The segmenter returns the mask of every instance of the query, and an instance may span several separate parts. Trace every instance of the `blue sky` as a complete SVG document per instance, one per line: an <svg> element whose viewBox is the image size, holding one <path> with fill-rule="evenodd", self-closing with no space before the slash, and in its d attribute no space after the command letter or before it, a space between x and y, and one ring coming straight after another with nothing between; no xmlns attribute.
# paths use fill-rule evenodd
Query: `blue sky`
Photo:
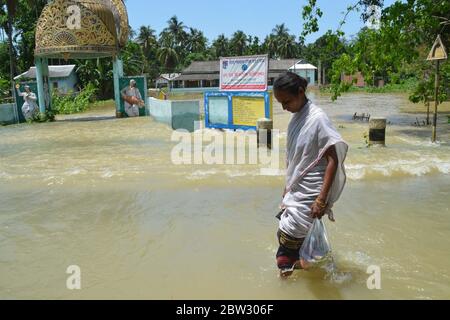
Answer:
<svg viewBox="0 0 450 320"><path fill-rule="evenodd" d="M159 1L153 0L127 0L126 2L131 26L136 30L143 25L148 25L159 33L167 26L167 21L171 16L175 15L188 26L202 30L207 38L211 41L223 32L228 38L237 30L242 30L247 34L257 36L262 40L269 34L275 25L285 23L292 34L299 35L302 29L301 8L308 0L175 0ZM316 34L309 36L306 43L312 42L329 29L335 30L343 16L342 12L346 10L347 6L356 2L355 0L318 0L318 4L324 13L320 23L320 31ZM363 25L359 13L353 13L347 18L347 23L343 30L347 35L356 34ZM385 0L385 6L392 4L396 0Z"/></svg>

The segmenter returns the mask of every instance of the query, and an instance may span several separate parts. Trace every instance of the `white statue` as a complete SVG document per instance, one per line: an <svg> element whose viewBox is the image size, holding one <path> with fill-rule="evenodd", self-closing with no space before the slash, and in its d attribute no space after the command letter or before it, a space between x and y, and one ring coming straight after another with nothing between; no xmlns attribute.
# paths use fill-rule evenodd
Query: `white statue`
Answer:
<svg viewBox="0 0 450 320"><path fill-rule="evenodd" d="M39 108L36 102L37 98L36 94L31 91L29 86L27 85L23 88L25 88L25 92L21 92L20 89L20 85L18 84L17 83L16 88L19 96L22 96L24 100L24 103L21 109L24 116L27 121L33 119L33 118L37 112L38 112Z"/></svg>
<svg viewBox="0 0 450 320"><path fill-rule="evenodd" d="M139 108L140 108L144 106L144 102L142 99L141 93L137 87L136 82L135 80L131 80L130 85L121 90L122 99L124 100L125 111L129 117L135 117L139 116Z"/></svg>

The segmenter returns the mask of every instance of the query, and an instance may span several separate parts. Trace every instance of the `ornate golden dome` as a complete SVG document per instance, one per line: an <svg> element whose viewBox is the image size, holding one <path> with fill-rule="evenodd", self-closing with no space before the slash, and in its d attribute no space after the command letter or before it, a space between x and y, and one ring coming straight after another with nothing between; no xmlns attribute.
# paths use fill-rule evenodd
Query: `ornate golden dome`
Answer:
<svg viewBox="0 0 450 320"><path fill-rule="evenodd" d="M129 34L127 12L122 0L54 0L45 7L38 21L36 29L36 44L35 55L39 57L58 58L88 58L112 56L117 55L120 47L125 45Z"/></svg>

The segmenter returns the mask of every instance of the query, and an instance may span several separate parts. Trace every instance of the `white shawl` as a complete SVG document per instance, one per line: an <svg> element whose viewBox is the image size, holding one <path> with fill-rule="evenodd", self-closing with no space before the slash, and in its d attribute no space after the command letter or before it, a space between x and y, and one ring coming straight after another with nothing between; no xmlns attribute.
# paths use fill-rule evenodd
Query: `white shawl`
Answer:
<svg viewBox="0 0 450 320"><path fill-rule="evenodd" d="M331 146L335 146L338 159L338 166L335 178L329 193L327 201L328 205L326 213L331 221L334 221L332 208L334 204L339 198L344 188L346 181L346 176L344 164L348 150L348 146L334 127L325 112L310 101L298 112L294 114L288 127L287 140L287 172L286 191L290 193L295 183L301 183L302 178L312 169L316 166L326 152Z"/></svg>

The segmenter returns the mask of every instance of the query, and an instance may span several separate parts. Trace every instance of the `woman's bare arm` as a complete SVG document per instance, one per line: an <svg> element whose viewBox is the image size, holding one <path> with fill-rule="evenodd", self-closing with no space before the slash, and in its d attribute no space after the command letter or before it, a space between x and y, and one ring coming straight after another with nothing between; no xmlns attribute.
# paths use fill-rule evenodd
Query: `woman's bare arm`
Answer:
<svg viewBox="0 0 450 320"><path fill-rule="evenodd" d="M327 167L325 172L324 181L320 195L318 197L316 202L312 205L312 209L311 213L314 218L322 218L325 213L326 205L325 207L327 201L329 192L334 181L338 166L338 159L335 147L331 146L326 152L323 157L327 160Z"/></svg>
<svg viewBox="0 0 450 320"><path fill-rule="evenodd" d="M327 166L324 178L324 181L321 193L320 192L319 199L325 202L327 200L329 192L334 181L335 176L337 171L338 163L338 159L335 147L331 146L327 151L324 156L324 157L327 161Z"/></svg>

